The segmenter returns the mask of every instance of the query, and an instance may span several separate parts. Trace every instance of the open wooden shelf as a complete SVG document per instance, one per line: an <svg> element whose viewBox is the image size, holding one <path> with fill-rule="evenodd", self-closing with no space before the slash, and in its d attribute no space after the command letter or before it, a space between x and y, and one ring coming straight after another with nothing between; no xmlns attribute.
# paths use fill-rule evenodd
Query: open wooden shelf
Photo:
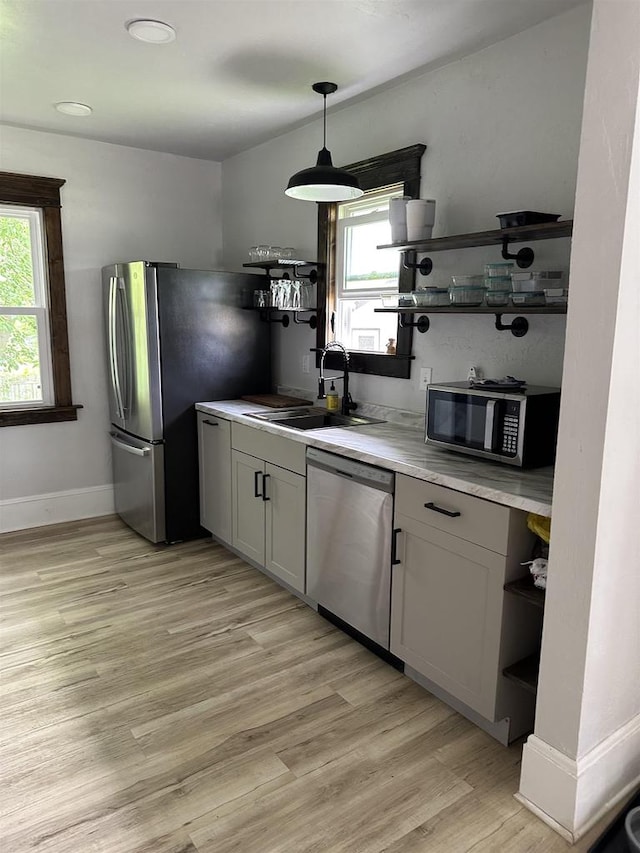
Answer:
<svg viewBox="0 0 640 853"><path fill-rule="evenodd" d="M490 314L497 315L508 314L512 315L533 314L567 314L567 305L550 304L542 306L510 305L493 307L484 305L478 306L451 305L447 306L412 306L392 308L375 308L374 313L417 314L425 315L436 314Z"/></svg>
<svg viewBox="0 0 640 853"><path fill-rule="evenodd" d="M506 237L509 243L526 242L548 239L552 239L572 236L573 220L556 222L530 225L448 236L419 241L410 241L402 243L377 245L378 249L414 250L421 252L432 252L486 246L501 245Z"/></svg>
<svg viewBox="0 0 640 853"><path fill-rule="evenodd" d="M534 586L532 575L528 575L518 579L504 584L504 590L524 598L539 608L543 609L545 604L545 591Z"/></svg>
<svg viewBox="0 0 640 853"><path fill-rule="evenodd" d="M538 652L529 656L511 665L503 670L503 675L518 684L525 689L535 694L537 690L538 677L540 661L540 656Z"/></svg>
<svg viewBox="0 0 640 853"><path fill-rule="evenodd" d="M263 269L267 271L274 269L285 269L293 267L316 267L320 264L316 261L312 261L293 259L265 259L264 261L248 262L243 264L243 267L248 268Z"/></svg>

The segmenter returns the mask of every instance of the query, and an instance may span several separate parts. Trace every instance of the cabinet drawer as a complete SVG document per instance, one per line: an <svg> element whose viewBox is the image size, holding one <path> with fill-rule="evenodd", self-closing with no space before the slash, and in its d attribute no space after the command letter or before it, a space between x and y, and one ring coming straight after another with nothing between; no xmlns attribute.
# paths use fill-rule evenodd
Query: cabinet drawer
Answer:
<svg viewBox="0 0 640 853"><path fill-rule="evenodd" d="M305 474L305 444L295 441L241 424L232 423L232 448L252 455L285 469L303 475Z"/></svg>
<svg viewBox="0 0 640 853"><path fill-rule="evenodd" d="M484 547L499 554L507 554L509 541L511 512L509 508L444 487L404 475L396 475L396 513L402 514L428 525Z"/></svg>

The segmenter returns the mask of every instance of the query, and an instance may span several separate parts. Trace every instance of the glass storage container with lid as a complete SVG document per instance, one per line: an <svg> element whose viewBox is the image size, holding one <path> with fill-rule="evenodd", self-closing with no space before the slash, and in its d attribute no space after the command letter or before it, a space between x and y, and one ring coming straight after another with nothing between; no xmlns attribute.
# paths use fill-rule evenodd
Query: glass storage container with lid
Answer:
<svg viewBox="0 0 640 853"><path fill-rule="evenodd" d="M485 286L491 290L502 291L506 290L511 292L512 286L512 282L510 274L509 276L497 276L485 277L484 282Z"/></svg>
<svg viewBox="0 0 640 853"><path fill-rule="evenodd" d="M514 267L514 262L499 262L495 263L491 263L485 264L484 271L486 278L511 276L510 275Z"/></svg>
<svg viewBox="0 0 640 853"><path fill-rule="evenodd" d="M452 281L454 286L463 287L484 287L484 276L476 274L466 274L462 275L452 275Z"/></svg>
<svg viewBox="0 0 640 853"><path fill-rule="evenodd" d="M483 304L486 288L483 286L464 286L454 285L449 288L449 295L451 304L461 306L479 306Z"/></svg>
<svg viewBox="0 0 640 853"><path fill-rule="evenodd" d="M538 306L546 304L544 291L527 291L525 292L513 292L511 295L512 302L514 305L527 306Z"/></svg>
<svg viewBox="0 0 640 853"><path fill-rule="evenodd" d="M504 306L508 305L511 294L512 293L510 289L504 290L490 289L486 291L485 298L486 304L491 307Z"/></svg>
<svg viewBox="0 0 640 853"><path fill-rule="evenodd" d="M565 274L564 270L555 270L539 271L525 270L511 273L513 292L541 291L546 287L562 287Z"/></svg>
<svg viewBox="0 0 640 853"><path fill-rule="evenodd" d="M448 288L434 287L416 289L414 293L415 304L418 306L426 306L439 307L448 305L450 302Z"/></svg>

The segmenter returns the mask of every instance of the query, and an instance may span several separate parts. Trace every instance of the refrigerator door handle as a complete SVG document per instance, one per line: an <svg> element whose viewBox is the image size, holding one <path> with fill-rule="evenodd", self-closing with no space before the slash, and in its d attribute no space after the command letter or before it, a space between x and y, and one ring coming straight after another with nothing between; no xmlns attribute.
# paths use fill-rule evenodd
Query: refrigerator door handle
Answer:
<svg viewBox="0 0 640 853"><path fill-rule="evenodd" d="M119 369L119 362L117 348L117 321L116 312L117 284L118 280L116 276L111 276L109 282L108 321L108 336L109 358L111 381L116 404L116 411L118 418L123 419L124 415L122 396L120 384Z"/></svg>
<svg viewBox="0 0 640 853"><path fill-rule="evenodd" d="M143 457L148 456L150 452L150 448L138 448L118 440L112 432L110 435L112 444L120 449L133 455Z"/></svg>
<svg viewBox="0 0 640 853"><path fill-rule="evenodd" d="M122 395L122 405L123 417L131 408L131 357L130 353L131 327L129 309L124 279L118 277L117 281L116 296L122 307L121 309L122 317L122 325L124 333L123 344L124 366L124 392Z"/></svg>

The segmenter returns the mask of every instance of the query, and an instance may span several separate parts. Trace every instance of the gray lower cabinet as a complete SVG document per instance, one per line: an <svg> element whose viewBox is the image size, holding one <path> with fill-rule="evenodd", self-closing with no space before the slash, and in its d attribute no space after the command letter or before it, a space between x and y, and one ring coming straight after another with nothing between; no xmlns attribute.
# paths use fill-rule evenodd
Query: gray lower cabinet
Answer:
<svg viewBox="0 0 640 853"><path fill-rule="evenodd" d="M231 510L231 423L219 417L198 412L199 483L200 503L200 524L217 538L227 543L231 543L232 537Z"/></svg>
<svg viewBox="0 0 640 853"><path fill-rule="evenodd" d="M305 593L306 535L306 478L300 475L266 462L266 473L265 490L269 499L266 505L265 528L265 568L301 593Z"/></svg>
<svg viewBox="0 0 640 853"><path fill-rule="evenodd" d="M508 719L509 739L517 737L530 725L535 703L502 675L503 668L535 650L541 626L527 609L504 593L504 583L524 574L519 562L529 558L531 539L522 512L398 474L396 481L396 560L392 574L391 651L426 680L463 705L490 722Z"/></svg>
<svg viewBox="0 0 640 853"><path fill-rule="evenodd" d="M232 450L232 519L233 531L232 544L236 550L299 592L305 593L305 549L306 515L305 503L306 481L304 476L238 450Z"/></svg>
<svg viewBox="0 0 640 853"><path fill-rule="evenodd" d="M233 449L231 456L232 462L232 493L233 497L232 512L232 544L238 551L263 567L265 558L265 506L261 495L265 468L265 461Z"/></svg>

